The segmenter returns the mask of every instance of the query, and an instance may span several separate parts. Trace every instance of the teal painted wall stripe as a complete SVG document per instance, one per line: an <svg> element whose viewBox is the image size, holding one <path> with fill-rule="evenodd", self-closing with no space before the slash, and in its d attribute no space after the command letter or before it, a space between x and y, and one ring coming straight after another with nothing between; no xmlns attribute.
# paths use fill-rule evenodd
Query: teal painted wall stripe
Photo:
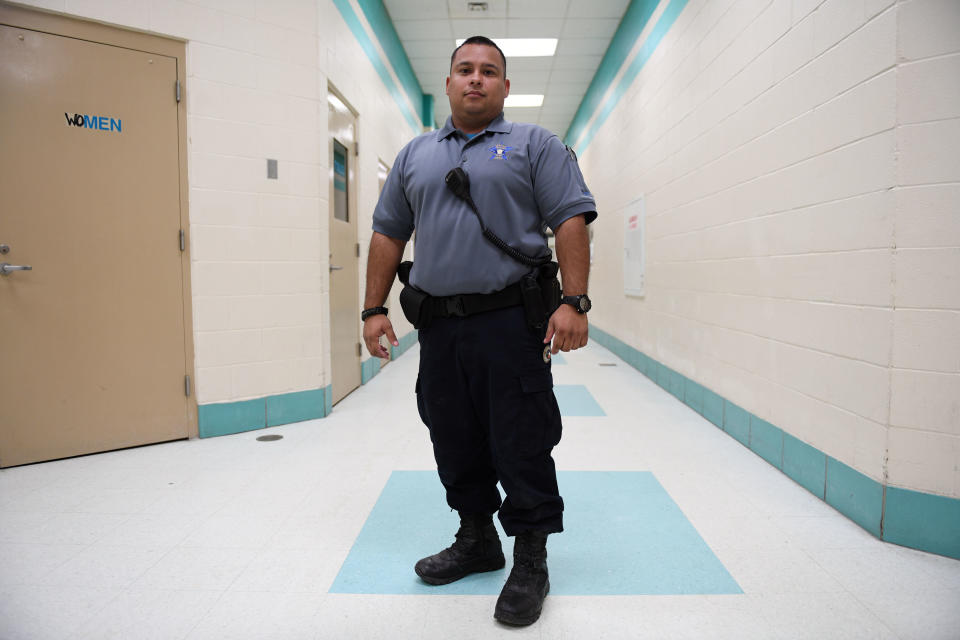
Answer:
<svg viewBox="0 0 960 640"><path fill-rule="evenodd" d="M360 7L378 40L404 91L412 104L423 109L423 93L419 82L388 13L381 0L358 0ZM420 117L421 125L425 117L425 111L421 110Z"/></svg>
<svg viewBox="0 0 960 640"><path fill-rule="evenodd" d="M413 111L406 99L404 93L395 83L372 41L354 12L348 0L332 0L337 8L386 87L400 108L405 118L416 133L421 131L420 118ZM420 104L416 100L413 104Z"/></svg>
<svg viewBox="0 0 960 640"><path fill-rule="evenodd" d="M234 434L274 426L324 417L330 413L332 396L332 388L328 386L324 388L269 396L261 398L233 402L198 405L198 436L203 438Z"/></svg>
<svg viewBox="0 0 960 640"><path fill-rule="evenodd" d="M679 376L684 385L683 402L778 468L789 477L878 538L901 545L960 559L960 499L934 495L893 487L887 487L752 414L705 387L675 372L603 330L590 326L590 338L605 347L669 392Z"/></svg>
<svg viewBox="0 0 960 640"><path fill-rule="evenodd" d="M592 141L596 133L605 122L632 83L687 4L688 0L671 0L653 29L617 85L599 108L595 108L586 113L586 117L579 129L574 130L572 125L566 137L567 143L574 147L576 153L582 153ZM584 131L586 124L594 114L597 114L589 128ZM626 60L621 60L618 70ZM639 36L642 27L635 35ZM593 87L588 88L589 95Z"/></svg>
<svg viewBox="0 0 960 640"><path fill-rule="evenodd" d="M601 106L601 101L643 30L660 0L633 0L628 7L608 47L565 136L568 144L572 144L584 131L592 114Z"/></svg>

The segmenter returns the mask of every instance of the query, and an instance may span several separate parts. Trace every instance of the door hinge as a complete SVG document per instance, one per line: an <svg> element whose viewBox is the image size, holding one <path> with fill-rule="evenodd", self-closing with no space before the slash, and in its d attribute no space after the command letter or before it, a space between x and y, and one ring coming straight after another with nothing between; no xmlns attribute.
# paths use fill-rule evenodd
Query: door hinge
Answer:
<svg viewBox="0 0 960 640"><path fill-rule="evenodd" d="M356 257L360 257L360 243L356 243Z"/></svg>
<svg viewBox="0 0 960 640"><path fill-rule="evenodd" d="M189 375L190 374L186 375L185 376L185 395L190 398L191 392L191 379Z"/></svg>
<svg viewBox="0 0 960 640"><path fill-rule="evenodd" d="M359 156L359 143L355 141L354 146L355 156Z"/></svg>
<svg viewBox="0 0 960 640"><path fill-rule="evenodd" d="M180 230L179 231L179 248L181 252L185 251L185 233L183 229L182 229Z"/></svg>
<svg viewBox="0 0 960 640"><path fill-rule="evenodd" d="M361 357L362 353L361 349L362 349L361 343L357 342L356 345L357 357Z"/></svg>
<svg viewBox="0 0 960 640"><path fill-rule="evenodd" d="M175 84L175 95L176 101L178 104L181 100L181 83L178 79Z"/></svg>

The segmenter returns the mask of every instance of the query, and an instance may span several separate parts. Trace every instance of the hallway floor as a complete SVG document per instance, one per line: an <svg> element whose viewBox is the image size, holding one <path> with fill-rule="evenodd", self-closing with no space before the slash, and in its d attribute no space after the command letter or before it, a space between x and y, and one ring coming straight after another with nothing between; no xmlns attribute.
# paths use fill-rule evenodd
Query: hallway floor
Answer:
<svg viewBox="0 0 960 640"><path fill-rule="evenodd" d="M325 419L216 438L170 443L0 471L0 640L117 638L123 640L433 638L731 638L891 638L960 639L960 562L878 541L599 345L559 357L552 368L564 419L564 438L554 453L566 502L565 533L550 537L551 594L538 624L519 629L498 625L492 616L496 596L510 568L441 587L426 587L413 574L414 561L449 544L457 525L436 478L428 434L418 418L413 391L418 361L416 346L336 406ZM258 436L281 434L281 440L261 442Z"/></svg>

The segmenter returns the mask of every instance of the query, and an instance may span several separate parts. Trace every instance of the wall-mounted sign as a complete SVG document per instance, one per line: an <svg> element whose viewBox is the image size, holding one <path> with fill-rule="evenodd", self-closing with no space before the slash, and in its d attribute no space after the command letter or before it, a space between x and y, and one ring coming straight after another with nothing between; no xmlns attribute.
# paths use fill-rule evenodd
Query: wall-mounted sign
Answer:
<svg viewBox="0 0 960 640"><path fill-rule="evenodd" d="M645 296L645 255L644 246L645 224L645 209L644 196L642 195L629 204L623 211L624 219L624 291L627 296Z"/></svg>
<svg viewBox="0 0 960 640"><path fill-rule="evenodd" d="M122 123L120 118L116 119L104 116L86 115L74 113L72 116L65 112L64 115L68 126L73 126L83 128L94 129L102 131L115 131L122 134Z"/></svg>

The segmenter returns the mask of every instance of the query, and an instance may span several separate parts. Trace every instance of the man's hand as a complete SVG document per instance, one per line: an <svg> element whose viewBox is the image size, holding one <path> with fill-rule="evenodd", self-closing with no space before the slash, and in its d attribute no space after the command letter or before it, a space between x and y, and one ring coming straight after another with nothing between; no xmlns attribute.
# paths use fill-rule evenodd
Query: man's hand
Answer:
<svg viewBox="0 0 960 640"><path fill-rule="evenodd" d="M375 357L389 359L390 353L388 349L380 343L380 336L386 335L391 344L395 346L400 346L396 337L390 321L385 314L378 314L370 317L364 322L363 329L363 338L369 353Z"/></svg>
<svg viewBox="0 0 960 640"><path fill-rule="evenodd" d="M588 341L588 323L586 314L578 313L571 305L562 304L550 317L544 342L546 344L553 340L551 353L555 354L559 351L565 352L578 349L586 345Z"/></svg>

